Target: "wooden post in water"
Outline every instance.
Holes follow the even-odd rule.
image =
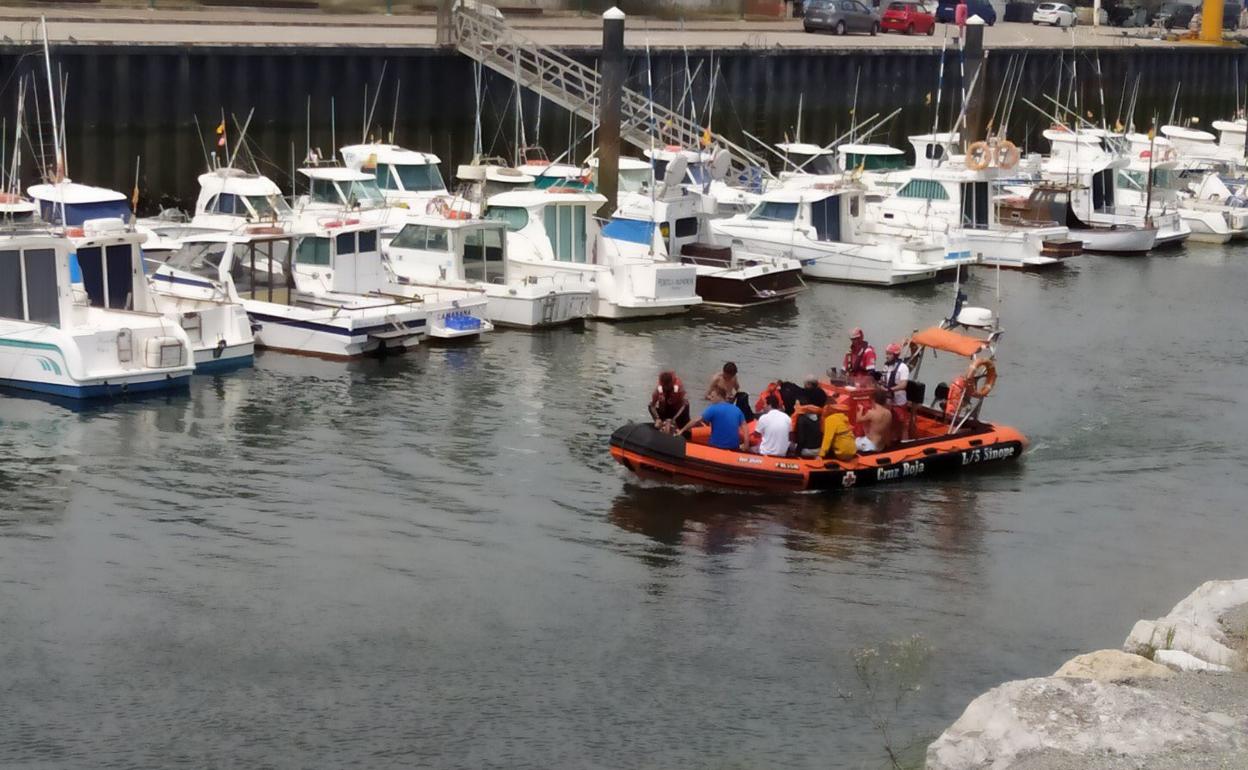
[[[984,61],[983,38],[985,24],[977,15],[966,22],[964,30],[964,54],[966,65],[965,73],[966,83],[975,85],[967,96],[965,128],[963,134],[964,147],[986,138],[985,95],[987,91],[986,74],[982,69]]]
[[[624,48],[625,14],[615,6],[603,13],[603,42],[600,69],[602,88],[599,98],[598,155],[598,168],[597,191],[606,197],[607,201],[599,210],[599,216],[610,217],[615,211],[618,189],[619,158],[621,139],[621,103],[625,71]]]

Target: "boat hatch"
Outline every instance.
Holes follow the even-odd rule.
[[[0,317],[60,326],[57,276],[56,253],[54,249],[0,250]]]
[[[505,238],[502,227],[484,227],[469,231],[466,235],[463,248],[463,277],[467,280],[501,284],[506,282]]]

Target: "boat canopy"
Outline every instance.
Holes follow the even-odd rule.
[[[962,334],[946,329],[938,327],[932,327],[912,334],[911,343],[948,352],[964,357],[972,358],[989,344],[981,339]]]

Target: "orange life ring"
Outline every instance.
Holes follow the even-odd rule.
[[[997,167],[1005,169],[1011,169],[1017,165],[1021,156],[1019,149],[1011,142],[1007,140],[1003,140],[998,144],[994,153],[994,163]]]
[[[446,212],[445,218],[453,220],[468,220],[472,218],[470,211],[459,209],[451,209]]]
[[[978,141],[971,144],[968,148],[965,158],[965,165],[972,170],[979,171],[988,168],[992,159],[992,153],[988,144],[984,141]]]
[[[986,397],[992,392],[997,380],[997,373],[994,362],[988,359],[973,362],[966,376],[967,386],[967,393],[970,397],[981,399]]]

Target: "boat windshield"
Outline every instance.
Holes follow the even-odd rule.
[[[528,225],[529,219],[528,211],[522,207],[502,206],[490,206],[485,215],[485,219],[503,222],[509,232],[516,232]]]
[[[700,185],[704,185],[712,181],[712,175],[710,169],[704,164],[690,164],[687,169],[687,175],[694,184]]]
[[[846,168],[853,170],[861,167],[864,171],[899,170],[906,168],[905,155],[886,155],[859,153],[846,153]]]
[[[368,207],[385,205],[384,197],[374,179],[354,180],[348,183],[346,189],[346,196],[349,206],[353,207],[357,205]]]
[[[650,178],[650,170],[648,169],[638,169],[620,170],[618,179],[619,189],[622,192],[642,192]]]
[[[393,172],[401,183],[403,191],[437,191],[446,190],[445,185],[438,166],[433,164],[392,164]]]
[[[174,269],[208,279],[215,280],[219,279],[219,267],[228,244],[218,242],[193,242],[185,244],[168,258],[165,264]]]
[[[834,157],[830,154],[820,154],[813,156],[796,156],[791,159],[800,167],[803,173],[814,175],[833,175],[837,173]]]
[[[766,221],[791,222],[796,219],[798,211],[798,203],[763,201],[750,212],[747,218],[751,220]]]
[[[246,196],[246,200],[254,210],[257,217],[262,219],[283,217],[291,212],[290,206],[278,194],[263,196]]]

